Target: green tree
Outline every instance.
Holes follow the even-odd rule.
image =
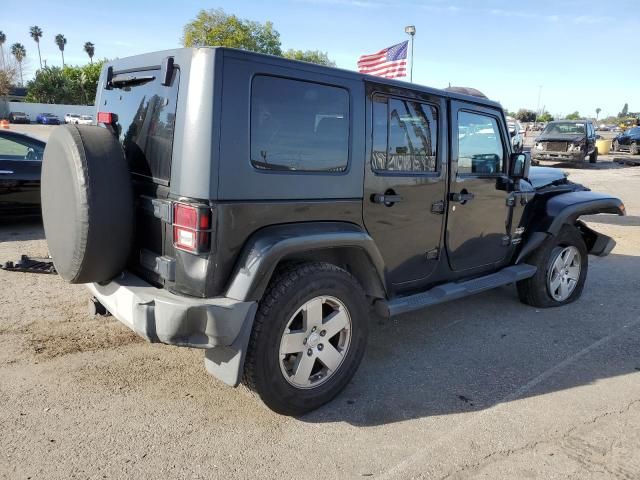
[[[64,57],[64,52],[65,46],[67,43],[67,39],[61,34],[57,34],[55,37],[55,42],[61,52],[62,58],[62,62],[63,68],[65,64]]]
[[[596,118],[597,120],[601,111],[602,111],[601,108],[599,108],[599,107],[595,109],[596,114]]]
[[[27,101],[39,103],[54,103],[78,105],[82,104],[87,105],[94,104],[99,77],[105,60],[98,62],[81,66],[46,67],[38,71],[34,79],[27,83]]]
[[[86,52],[90,59],[90,63],[93,64],[92,60],[95,52],[95,48],[94,44],[90,42],[86,42],[84,45],[84,51]]]
[[[30,27],[30,35],[37,45],[39,57],[39,60],[40,68],[42,68],[42,62],[39,42],[43,35],[43,31],[41,30],[39,26],[34,26]]]
[[[565,116],[565,119],[568,120],[577,120],[581,119],[581,116],[578,111],[577,111]]]
[[[275,55],[282,55],[279,33],[273,27],[271,22],[260,23],[243,19],[226,13],[221,9],[211,9],[209,10],[201,10],[196,17],[184,27],[182,42],[185,47],[216,46],[224,46]]]
[[[3,46],[6,41],[6,34],[3,33],[5,32],[0,31],[0,51],[2,59],[2,66],[3,70],[6,66],[6,64],[4,54],[4,48]]]
[[[284,57],[289,59],[302,61],[328,66],[334,67],[336,66],[335,62],[328,58],[327,53],[317,50],[305,50],[307,51],[300,50],[290,49],[283,53]]]
[[[554,120],[554,117],[548,112],[543,112],[542,114],[538,116],[537,120],[540,122],[549,122]]]
[[[621,117],[626,117],[628,114],[628,103],[625,103],[622,110],[618,116]]]
[[[521,121],[522,122],[534,122],[536,119],[536,114],[534,111],[525,109],[519,109],[515,116],[517,120]]]
[[[20,78],[20,83],[22,87],[23,81],[22,62],[26,56],[26,50],[24,46],[20,43],[16,43],[11,46],[11,52],[15,58],[18,64],[19,68]]]

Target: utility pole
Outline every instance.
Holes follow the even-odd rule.
[[[410,82],[412,83],[413,62],[414,58],[413,47],[416,30],[415,26],[411,25],[405,27],[405,33],[406,33],[411,36],[410,37],[410,43],[411,47],[410,48],[411,52],[410,67]]]
[[[540,117],[540,103],[541,97],[542,85],[539,85],[538,88],[538,96],[536,112],[534,123],[534,125],[538,126],[537,125],[537,120],[539,115]]]

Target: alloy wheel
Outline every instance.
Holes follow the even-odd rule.
[[[303,304],[292,316],[287,323],[280,342],[279,357],[280,369],[286,381],[294,387],[304,389],[314,388],[324,383],[338,371],[346,356],[351,342],[351,318],[348,310],[344,303],[332,296],[319,296],[311,299]]]
[[[547,284],[548,290],[553,299],[559,302],[563,302],[569,298],[577,286],[580,277],[581,267],[581,256],[579,250],[574,246],[568,246],[561,249],[553,260],[547,278]]]

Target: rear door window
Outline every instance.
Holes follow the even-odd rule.
[[[253,79],[251,101],[251,162],[255,168],[263,170],[321,172],[341,172],[347,169],[349,154],[349,93],[346,89],[304,81],[259,75]]]
[[[158,183],[168,185],[170,177],[180,70],[176,69],[170,86],[162,86],[160,78],[160,70],[129,72],[125,74],[116,74],[116,79],[120,76],[144,78],[148,80],[121,84],[122,86],[105,89],[102,95],[103,104],[98,107],[100,111],[111,112],[117,115],[117,133],[124,150],[131,172],[136,175]]]

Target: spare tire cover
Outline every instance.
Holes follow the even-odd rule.
[[[65,125],[54,129],[45,147],[41,178],[41,200],[44,229],[49,251],[58,274],[65,280],[71,283],[103,282],[111,279],[123,270],[130,252],[133,239],[133,220],[134,216],[132,186],[127,164],[121,146],[113,133],[105,128],[94,126]]]

